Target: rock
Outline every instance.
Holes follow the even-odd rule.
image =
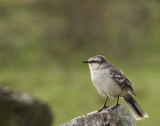
[[[136,126],[135,121],[134,123],[134,119],[131,114],[127,111],[126,110],[123,106],[118,106],[118,107],[113,109],[113,105],[112,107],[108,107],[108,108],[100,112],[95,111],[79,117],[75,118],[70,121],[66,123],[61,125],[62,126]]]
[[[25,93],[12,91],[8,89],[3,87],[3,89],[1,86],[0,91],[0,125],[3,126],[51,126],[52,121],[53,117],[50,109],[48,105],[45,103],[32,97]]]

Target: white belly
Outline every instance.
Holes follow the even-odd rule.
[[[118,86],[118,84],[112,79],[108,73],[109,72],[105,70],[103,71],[95,70],[97,71],[92,71],[91,75],[91,79],[94,85],[98,91],[102,96],[106,98],[107,97],[117,97],[119,94],[121,97],[122,90],[120,86]]]

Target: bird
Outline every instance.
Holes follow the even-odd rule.
[[[136,101],[131,95],[136,96],[136,95],[133,89],[132,84],[124,74],[121,69],[118,68],[112,64],[102,55],[97,55],[92,57],[87,60],[83,61],[83,63],[87,63],[89,66],[91,76],[91,80],[93,84],[97,90],[99,94],[105,98],[106,98],[105,102],[102,108],[99,110],[97,111],[99,112],[108,107],[106,105],[108,98],[117,98],[117,100],[116,105],[112,108],[115,108],[119,106],[118,101],[119,101],[119,97],[122,97],[126,102],[132,114],[136,120],[140,120],[144,118],[148,118],[149,117],[148,115]]]

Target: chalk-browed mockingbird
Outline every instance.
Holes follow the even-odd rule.
[[[107,107],[106,104],[108,97],[115,98],[117,97],[117,103],[115,107],[119,105],[118,104],[119,97],[123,97],[132,113],[136,120],[140,120],[144,118],[148,118],[148,116],[147,114],[134,99],[132,96],[132,95],[136,96],[136,95],[132,87],[132,84],[123,73],[120,69],[117,68],[108,61],[107,60],[104,56],[100,55],[99,55],[92,57],[85,61],[83,61],[83,63],[87,63],[89,66],[91,75],[91,79],[94,85],[98,91],[102,96],[106,98],[105,104],[104,104],[103,108],[98,111],[100,111]]]

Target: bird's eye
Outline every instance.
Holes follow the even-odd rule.
[[[93,60],[93,61],[90,62],[92,63],[99,63],[101,62],[97,60]]]

